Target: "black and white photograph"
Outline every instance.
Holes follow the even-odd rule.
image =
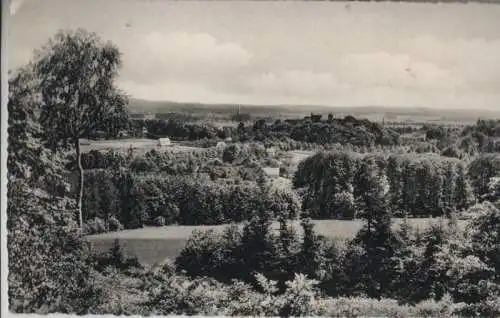
[[[500,317],[500,1],[182,1],[136,0],[11,0],[2,2],[1,224],[2,240],[2,318],[22,314],[78,316],[140,316],[405,317]]]

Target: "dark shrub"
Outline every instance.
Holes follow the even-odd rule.
[[[84,232],[89,235],[102,233],[106,232],[106,228],[104,220],[98,217],[94,218],[94,219],[87,221],[85,225],[84,226]]]
[[[161,216],[157,216],[159,217],[154,218],[152,224],[155,226],[160,227],[165,225],[166,224],[165,217]]]
[[[116,217],[112,216],[109,220],[108,223],[109,231],[120,231],[124,229],[123,225],[120,222]]]
[[[130,169],[135,172],[151,172],[157,170],[157,166],[151,161],[143,157],[135,157],[130,164]]]

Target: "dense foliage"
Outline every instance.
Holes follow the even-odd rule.
[[[343,247],[333,245],[315,234],[307,220],[302,224],[302,236],[284,224],[275,235],[270,229],[268,219],[264,217],[255,218],[242,229],[231,227],[223,233],[209,232],[194,234],[176,261],[179,270],[184,271],[191,276],[210,276],[225,282],[238,277],[258,288],[258,281],[251,275],[254,271],[276,280],[276,293],[284,292],[287,280],[291,279],[296,272],[305,273],[318,281],[318,289],[332,296],[351,297],[366,296],[379,299],[392,298],[404,303],[412,305],[424,302],[431,306],[432,302],[441,301],[458,304],[460,314],[470,315],[476,313],[485,316],[494,316],[500,313],[497,304],[500,285],[498,274],[498,222],[499,210],[491,205],[474,206],[477,215],[466,229],[459,229],[453,221],[434,223],[428,230],[420,232],[404,224],[398,231],[391,230],[389,216],[383,205],[382,189],[376,190],[371,189],[366,201],[365,225],[356,237]],[[482,246],[481,242],[489,242]]]
[[[262,166],[278,166],[275,156],[269,153],[262,144],[256,143],[248,144],[232,144],[228,146],[214,147],[203,149],[192,147],[192,150],[171,150],[153,149],[144,153],[134,154],[132,148],[129,152],[91,150],[87,153],[82,154],[82,165],[85,170],[98,169],[106,169],[116,171],[122,168],[127,168],[136,173],[148,174],[159,173],[173,175],[188,175],[198,173],[208,174],[213,179],[223,178],[230,179],[240,179],[250,181],[255,181],[265,176]]]
[[[197,225],[202,224],[219,224],[237,222],[250,219],[255,212],[262,208],[272,212],[274,218],[283,214],[288,218],[295,218],[299,213],[299,203],[295,195],[291,191],[263,188],[254,182],[235,184],[212,181],[208,177],[196,176],[192,177],[161,175],[138,175],[126,170],[115,172],[104,170],[93,170],[86,173],[86,183],[84,195],[84,215],[86,220],[94,220],[98,218],[104,221],[105,229],[90,231],[95,232],[101,232],[110,227],[107,224],[111,218],[117,219],[126,228],[137,228],[146,225],[156,225],[155,219],[162,217],[165,224]]]
[[[462,145],[471,151],[489,153],[500,152],[500,120],[484,120],[478,119],[475,125],[471,125],[467,126],[463,129],[461,134],[462,140]]]
[[[319,144],[350,144],[359,146],[382,145],[393,145],[398,144],[398,133],[389,128],[385,128],[379,124],[366,120],[359,120],[349,115],[343,119],[331,118],[325,121],[314,115],[312,119],[307,117],[300,120],[290,120],[269,122],[263,119],[256,120],[252,126],[245,126],[242,121],[237,127],[218,128],[207,123],[188,123],[172,119],[166,120],[159,119],[145,120],[134,120],[131,124],[133,130],[132,134],[136,136],[141,135],[144,127],[150,137],[169,137],[175,140],[187,140],[225,138],[231,137],[235,140],[244,141],[254,140],[261,141],[268,139],[276,139],[289,138],[296,141]]]
[[[389,317],[446,317],[460,313],[467,307],[462,304],[454,304],[449,297],[439,301],[427,300],[412,306],[398,304],[397,300],[387,299],[372,299],[364,297],[325,297],[318,288],[318,282],[302,274],[295,275],[285,283],[282,291],[278,290],[276,281],[271,280],[260,274],[255,275],[256,286],[236,280],[226,284],[209,278],[191,278],[183,275],[173,274],[172,266],[167,263],[151,270],[121,270],[110,267],[98,276],[98,285],[103,287],[106,296],[89,311],[94,314],[135,315],[205,315],[214,316],[218,315],[231,316],[297,316],[358,317],[374,316]]]
[[[468,168],[468,177],[471,181],[471,184],[476,195],[480,200],[488,199],[488,195],[491,193],[491,183],[495,181],[495,177],[496,178],[500,176],[500,154],[481,154],[471,161]],[[494,198],[489,198],[490,199],[494,201]]]
[[[82,206],[83,178],[83,170],[80,159],[80,138],[87,138],[99,129],[112,136],[117,136],[119,131],[127,126],[128,118],[126,109],[127,99],[117,88],[114,84],[121,62],[119,49],[111,43],[106,43],[95,34],[82,29],[74,31],[58,31],[41,50],[36,52],[33,69],[40,81],[39,92],[41,99],[40,115],[39,120],[45,131],[41,138],[52,149],[74,147],[75,151],[75,166],[79,176],[76,196],[80,227],[83,227]]]
[[[8,231],[7,242],[9,265],[8,284],[9,308],[12,312],[45,314],[50,312],[73,313],[85,314],[99,295],[98,290],[94,287],[91,275],[91,263],[87,256],[89,251],[82,240],[75,221],[76,202],[68,197],[67,186],[64,181],[64,156],[58,151],[52,151],[42,145],[40,138],[44,132],[39,124],[37,115],[40,106],[39,93],[39,82],[29,66],[14,74],[9,83],[10,88],[8,108],[9,113],[8,178],[7,227]]]
[[[366,190],[366,182],[360,175],[365,164],[370,161],[375,161],[375,174],[380,184],[386,188],[385,195],[389,209],[396,215],[402,215],[422,217],[447,215],[452,211],[462,211],[473,203],[474,198],[465,173],[465,168],[460,160],[428,154],[376,155],[363,155],[347,152],[321,152],[301,162],[294,178],[294,186],[303,192],[303,208],[314,218],[354,218],[360,211],[359,198]]]

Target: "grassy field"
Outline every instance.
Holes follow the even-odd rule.
[[[158,144],[158,140],[148,139],[135,139],[131,138],[129,139],[103,140],[81,140],[81,146],[82,152],[88,152],[92,150],[103,151],[107,151],[109,150],[127,152],[131,147],[134,151],[134,153],[142,152],[146,152],[151,150],[177,152],[201,151],[205,148],[184,146],[173,141],[170,146],[164,146],[160,147]]]
[[[147,266],[155,264],[162,261],[167,258],[173,259],[179,254],[190,235],[195,230],[206,230],[213,229],[216,231],[222,231],[227,225],[222,225],[218,226],[175,226],[153,227],[87,236],[88,241],[92,243],[93,247],[96,251],[105,251],[109,250],[116,239],[120,241],[125,253],[129,256],[134,255],[138,257],[140,262]],[[353,238],[362,226],[362,221],[324,220],[315,220],[315,229],[317,233],[341,242]],[[425,229],[432,222],[438,222],[440,219],[410,219],[409,221],[412,226],[421,229]],[[296,220],[292,225],[300,231],[300,225]],[[401,224],[401,220],[396,219],[393,226],[397,227]],[[466,221],[459,221],[459,225],[463,227],[467,224]],[[279,224],[274,223],[272,228],[277,229]]]

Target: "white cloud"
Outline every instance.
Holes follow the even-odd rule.
[[[144,36],[137,35],[133,45],[124,48],[124,71],[131,74],[137,82],[146,83],[173,77],[180,79],[206,78],[224,75],[247,65],[252,58],[252,54],[236,43],[226,42],[220,42],[211,35],[204,33],[189,33],[181,32],[165,34],[154,32]]]
[[[463,79],[466,89],[470,90],[483,91],[492,93],[497,92],[500,84],[500,39],[488,40],[481,38],[468,39],[464,38],[447,39],[439,38],[427,35],[422,35],[405,41],[405,51],[414,56],[423,60],[438,63],[452,71],[458,77]]]
[[[104,39],[114,41],[123,53],[124,66],[119,81],[132,95],[144,98],[215,102],[286,103],[349,105],[407,105],[437,107],[498,107],[500,80],[500,21],[497,17],[500,7],[483,5],[458,5],[440,6],[424,4],[353,4],[348,13],[342,3],[313,6],[298,3],[248,4],[182,4],[175,2],[151,2],[147,7],[135,2],[111,0],[107,6],[97,1],[45,0],[41,1],[16,0],[17,14],[10,20],[9,37],[9,65],[17,65],[27,60],[34,47],[39,47],[56,29],[80,26],[97,31]],[[124,28],[125,21],[133,21],[133,27]]]
[[[16,14],[16,13],[21,7],[25,1],[26,0],[10,0],[10,13],[12,16]]]
[[[144,84],[131,81],[123,80],[118,82],[118,86],[126,92],[136,98],[155,100],[165,100],[185,102],[216,103],[234,103],[235,101],[244,102],[242,99],[248,97],[226,92],[219,92],[210,88],[203,84],[190,81],[181,81],[173,79],[169,79],[153,83]],[[252,104],[253,100],[250,99],[246,101]]]
[[[338,70],[342,75],[341,79],[353,85],[369,87],[373,86],[378,87],[386,87],[415,90],[434,90],[438,89],[444,91],[453,90],[459,88],[462,84],[461,79],[453,74],[448,70],[441,67],[437,64],[416,59],[412,56],[399,54],[391,54],[387,52],[372,52],[374,53],[352,54],[345,55],[341,58]]]
[[[266,73],[255,76],[248,80],[248,87],[256,92],[270,94],[291,95],[308,96],[323,95],[341,86],[340,84],[332,74],[328,73],[317,73],[307,70],[290,70],[280,74],[270,73]]]

